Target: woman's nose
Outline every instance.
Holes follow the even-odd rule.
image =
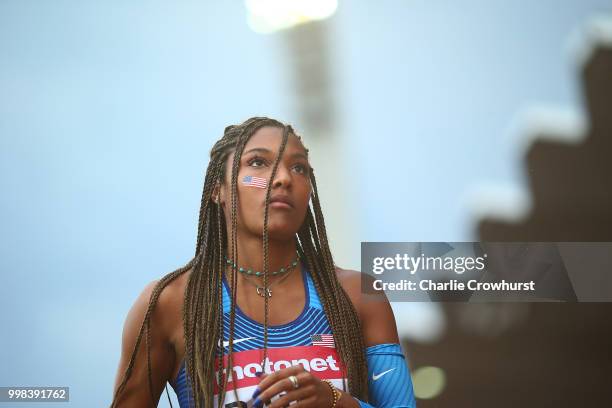
[[[288,187],[291,183],[291,178],[290,169],[289,169],[281,163],[278,167],[273,182],[273,187],[278,187],[283,186]]]

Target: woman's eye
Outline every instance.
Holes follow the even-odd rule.
[[[251,159],[246,163],[250,166],[253,167],[263,167],[261,166],[265,165],[265,161],[261,158],[256,157]]]
[[[308,169],[305,165],[299,164],[298,164],[293,168],[300,174],[306,174],[308,173]]]

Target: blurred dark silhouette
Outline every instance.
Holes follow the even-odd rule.
[[[410,343],[406,348],[412,369],[430,365],[442,368],[446,374],[446,386],[440,395],[430,400],[418,400],[419,408],[440,407],[612,407],[612,397],[609,390],[612,378],[612,360],[609,356],[612,336],[612,303],[552,303],[443,304],[448,320],[447,334],[436,344]],[[479,241],[536,242],[572,242],[612,241],[612,46],[609,42],[594,47],[581,72],[590,123],[586,140],[579,145],[553,141],[549,135],[535,142],[527,153],[525,159],[534,206],[532,211],[525,220],[513,223],[491,218],[483,220],[478,225]]]
[[[588,242],[595,241],[608,242],[612,240],[612,47],[602,45],[594,49],[581,74],[584,88],[584,97],[588,112],[589,126],[587,137],[583,144],[575,145],[551,141],[555,135],[544,135],[532,145],[525,159],[529,177],[529,185],[534,205],[531,213],[524,221],[512,223],[491,219],[480,221],[478,232],[481,241],[527,241]]]

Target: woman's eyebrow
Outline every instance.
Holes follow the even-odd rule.
[[[258,148],[253,148],[243,153],[243,154],[247,154],[253,152],[271,153],[271,151],[270,150],[265,148],[257,147]]]
[[[246,154],[254,152],[269,153],[267,154],[271,153],[271,150],[264,148],[260,147],[256,147],[244,152],[243,154]],[[291,158],[302,158],[306,160],[308,160],[308,158],[305,153],[297,152],[290,155]]]
[[[294,158],[302,158],[306,160],[308,160],[308,158],[304,153],[296,152],[289,157]]]

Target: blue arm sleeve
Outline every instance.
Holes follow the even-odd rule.
[[[380,344],[366,348],[366,358],[368,366],[368,376],[369,398],[371,405],[357,399],[361,407],[376,408],[416,408],[416,404],[414,396],[413,387],[407,363],[404,355],[399,344]]]

